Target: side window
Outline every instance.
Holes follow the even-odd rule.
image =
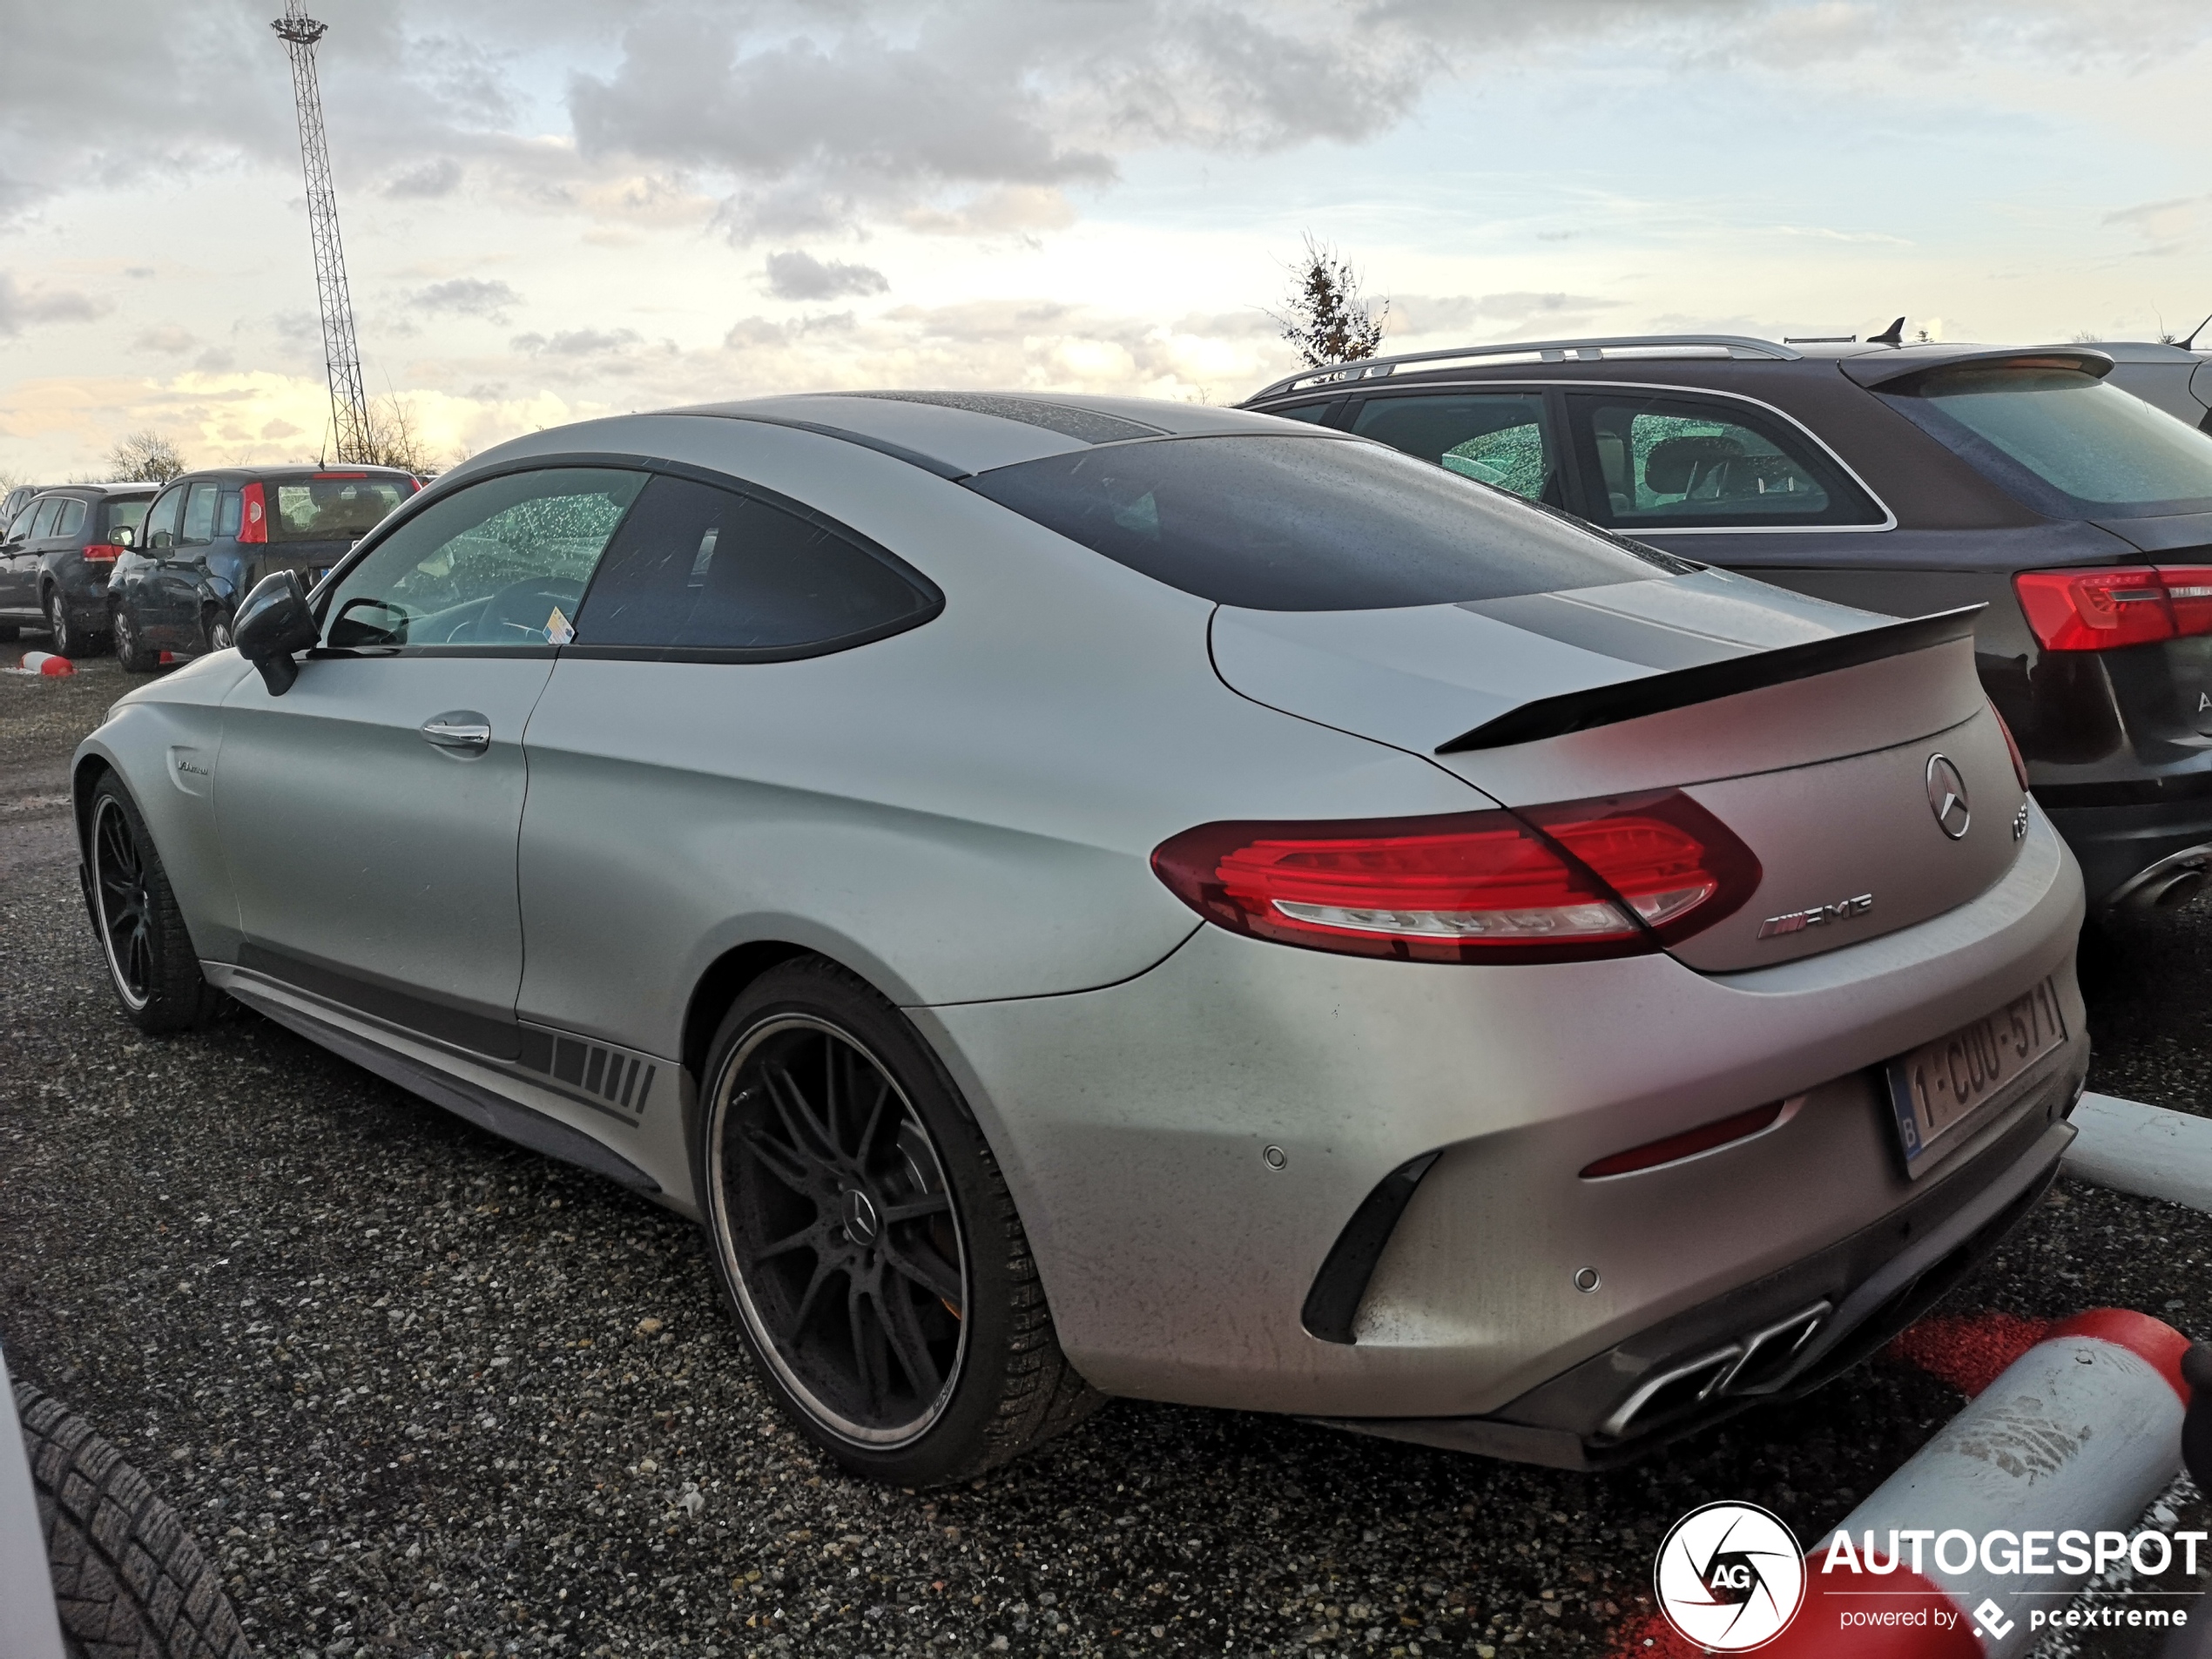
[[[37,502],[28,530],[28,540],[42,540],[54,534],[56,523],[63,506],[62,499],[56,497],[47,497]]]
[[[86,504],[81,498],[68,498],[63,502],[57,520],[51,534],[59,537],[75,536],[82,531],[87,515]]]
[[[1341,406],[1345,400],[1339,397],[1335,399],[1290,407],[1267,409],[1264,412],[1275,417],[1314,424],[1329,424],[1328,419],[1332,410]]]
[[[326,644],[331,647],[457,646],[477,650],[557,647],[575,637],[578,607],[603,551],[646,482],[646,475],[624,469],[553,468],[490,479],[451,493],[401,526],[341,580],[326,611]]]
[[[1532,500],[1557,499],[1554,482],[1557,469],[1544,417],[1542,396],[1537,393],[1499,393],[1369,397],[1359,409],[1351,429],[1463,475]]]
[[[794,654],[860,643],[926,620],[937,610],[940,597],[887,556],[819,522],[745,495],[670,476],[656,475],[616,538],[577,620],[577,648],[584,654],[599,648],[669,652]]]
[[[182,517],[182,525],[178,538],[179,545],[192,546],[206,544],[212,539],[219,488],[212,482],[192,484],[185,499]]]
[[[1574,393],[1568,397],[1570,416],[1584,466],[1588,516],[1611,528],[1661,530],[1672,528],[1870,524],[1882,523],[1882,512],[1827,455],[1787,423],[1743,403],[1662,394]]]
[[[235,537],[239,534],[241,522],[241,495],[236,491],[225,491],[221,496],[217,518],[216,536],[225,538]]]
[[[185,493],[182,488],[173,488],[162,493],[155,501],[146,517],[144,547],[149,553],[173,548]]]

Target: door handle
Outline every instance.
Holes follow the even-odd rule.
[[[420,734],[433,746],[457,754],[481,755],[489,751],[493,730],[486,716],[473,711],[452,711],[435,716],[419,728]]]

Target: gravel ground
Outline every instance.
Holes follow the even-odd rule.
[[[1599,1477],[1526,1468],[1339,1435],[1281,1420],[1122,1402],[1026,1461],[960,1491],[919,1496],[846,1480],[780,1426],[712,1295],[696,1230],[641,1198],[500,1143],[243,1011],[202,1035],[145,1042],[118,1017],[85,925],[61,801],[68,751],[125,684],[111,658],[58,685],[0,678],[0,1312],[10,1366],[78,1409],[145,1468],[221,1565],[250,1635],[268,1656],[968,1654],[1602,1653],[1635,1638],[1657,1539],[1686,1509],[1718,1496],[1763,1502],[1810,1539],[1841,1516],[1960,1406],[1960,1395],[1922,1371],[1878,1361],[1807,1401],[1750,1414],[1634,1469]],[[2074,1185],[2059,1190],[1944,1311],[2054,1317],[2107,1302],[2148,1310],[2195,1333],[2212,1333],[2212,1217]],[[2212,905],[2106,937],[2090,966],[2099,1089],[2194,1109],[2212,1097],[2212,1040],[2200,1013],[2212,961]],[[2147,1656],[2149,1644],[2115,1637],[2068,1651]],[[2208,1525],[2202,1501],[2182,1490],[2182,1524]]]

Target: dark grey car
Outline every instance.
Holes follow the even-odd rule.
[[[117,560],[135,539],[155,490],[152,484],[91,484],[61,487],[44,491],[18,512],[0,547],[0,630],[11,638],[25,625],[47,628],[58,655],[75,658],[105,650],[108,637],[107,590]]]
[[[2079,857],[2093,903],[2175,903],[2200,888],[2212,867],[2212,436],[2204,432],[2212,372],[2198,354],[2157,344],[2006,347],[1677,336],[1508,344],[1385,359],[1309,372],[1269,386],[1244,407],[1358,433],[1671,552],[1859,608],[1911,617],[1979,604],[1975,650],[1980,679],[2023,751],[2035,794]]]

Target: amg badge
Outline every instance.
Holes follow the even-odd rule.
[[[1788,935],[1807,928],[1851,919],[1869,914],[1875,900],[1870,892],[1833,903],[1767,918],[1761,924],[1756,937],[1761,939]]]

